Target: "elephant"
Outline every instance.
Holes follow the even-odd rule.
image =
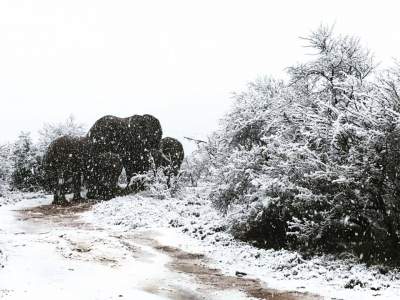
[[[170,137],[166,137],[161,140],[159,150],[152,151],[152,155],[154,163],[155,169],[162,168],[164,173],[167,178],[167,185],[170,186],[170,180],[171,176],[178,176],[180,168],[184,158],[184,150],[182,144],[176,139]]]
[[[91,164],[89,167],[89,171],[85,172],[84,181],[88,188],[87,197],[92,198],[107,200],[115,196],[118,192],[118,186],[117,188],[118,179],[121,174],[123,167],[121,158],[117,154],[110,152],[104,152],[106,153],[95,154],[91,156]]]
[[[120,118],[108,115],[97,120],[90,130],[87,136],[89,140],[90,148],[90,152],[94,154],[109,152],[118,154],[122,160],[123,166],[126,172],[128,185],[135,174],[140,174],[149,170],[151,166],[150,161],[150,154],[152,149],[158,149],[162,135],[162,130],[161,125],[158,119],[151,115],[146,114],[144,115],[136,115],[126,118]]]
[[[81,183],[84,167],[85,151],[87,140],[81,137],[75,137],[66,135],[55,139],[49,146],[44,156],[43,166],[46,184],[54,191],[54,197],[53,204],[58,204],[63,205],[68,203],[66,200],[65,195],[72,186],[73,200],[80,200],[81,196],[80,191],[81,187]]]
[[[151,169],[151,152],[159,148],[160,143],[162,136],[162,129],[159,120],[153,116],[145,114],[147,115],[139,116],[135,115],[129,118],[128,119],[129,134],[125,149],[122,154],[123,160],[128,182],[129,183],[132,177],[136,174],[142,174]]]

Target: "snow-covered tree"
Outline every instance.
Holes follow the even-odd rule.
[[[193,186],[197,186],[199,182],[208,180],[212,171],[214,154],[216,151],[216,145],[212,142],[217,140],[214,139],[212,135],[207,141],[198,140],[190,138],[190,141],[196,144],[197,149],[196,149],[188,156],[184,160],[181,169],[181,173],[180,178],[184,181],[189,185]]]
[[[309,36],[302,39],[307,42],[307,47],[313,51],[313,59],[305,63],[294,66],[288,69],[291,85],[297,85],[296,90],[302,93],[304,97],[317,97],[322,100],[329,101],[331,105],[346,107],[351,104],[354,104],[354,100],[363,85],[364,80],[374,71],[375,65],[373,61],[373,57],[367,49],[362,46],[359,39],[351,36],[338,36],[334,34],[332,27],[320,26],[317,30],[312,32]]]
[[[11,185],[16,188],[22,190],[34,190],[39,188],[41,183],[40,169],[41,163],[41,157],[37,149],[33,143],[29,132],[21,132],[17,140],[13,146],[12,160],[13,164],[13,172],[11,176]]]
[[[400,140],[399,114],[398,110],[399,70],[395,68],[381,74],[376,69],[370,52],[362,46],[359,39],[334,35],[330,28],[321,27],[304,39],[315,53],[310,61],[288,68],[290,79],[288,83],[268,78],[261,79],[249,85],[247,90],[236,95],[233,108],[223,121],[221,130],[214,135],[215,152],[212,159],[213,166],[212,179],[214,183],[211,196],[216,206],[228,216],[229,227],[237,237],[256,241],[267,247],[289,247],[311,252],[350,252],[366,260],[375,261],[400,262]]]
[[[13,170],[12,157],[12,145],[8,144],[2,144],[4,145],[0,145],[0,196],[2,195],[5,190],[9,188],[10,178]]]
[[[78,123],[73,115],[71,115],[63,122],[52,124],[54,123],[45,123],[42,128],[39,132],[38,148],[41,153],[45,153],[48,146],[51,142],[57,138],[65,135],[76,136],[83,136],[86,132],[86,128],[82,123]]]
[[[0,179],[4,181],[7,181],[10,177],[11,172],[12,174],[12,164],[11,160],[12,152],[12,146],[9,144],[2,144],[4,145],[0,145]]]

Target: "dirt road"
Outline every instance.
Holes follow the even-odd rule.
[[[80,212],[90,209],[90,204],[79,204],[69,207],[55,207],[48,204],[49,199],[33,199],[13,207],[0,207],[0,248],[6,256],[6,261],[0,272],[0,298],[5,299],[187,299],[266,299],[282,300],[303,299],[321,299],[317,296],[295,293],[283,292],[267,289],[265,284],[256,279],[222,275],[220,270],[209,268],[207,258],[200,254],[186,252],[178,248],[160,244],[157,238],[161,233],[156,231],[136,231],[127,233],[113,232],[82,221],[79,216]]]

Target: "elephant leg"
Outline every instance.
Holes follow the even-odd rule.
[[[92,196],[93,194],[92,198],[97,199],[101,198],[102,191],[102,187],[100,182],[96,182],[96,183],[92,188]]]
[[[108,190],[106,186],[102,185],[97,187],[97,197],[101,200],[106,200],[107,198]]]
[[[61,178],[60,176],[58,184],[59,196],[59,204],[62,205],[68,205],[68,201],[66,199],[67,186],[66,185],[65,180],[62,176]]]
[[[51,204],[58,205],[63,205],[67,204],[67,202],[65,196],[64,185],[59,183],[58,182],[54,196],[53,203]]]
[[[107,183],[104,187],[104,192],[106,196],[106,200],[108,200],[114,197],[115,190],[115,186],[113,186],[112,181],[111,183],[111,179],[109,183],[108,181]]]
[[[133,175],[129,173],[126,173],[127,183],[126,188],[128,188],[131,182]]]
[[[113,198],[113,193],[114,195],[112,188],[108,187],[104,190],[104,198],[102,199],[107,200],[108,200],[112,198]]]
[[[73,177],[73,185],[74,191],[73,200],[76,201],[82,200],[81,193],[81,174],[78,174]]]
[[[57,189],[54,193],[53,198],[53,202],[51,203],[55,204],[59,204],[60,199],[59,194]]]
[[[91,184],[88,184],[87,187],[87,191],[86,198],[89,199],[94,199],[96,196],[95,189],[97,188],[95,187]]]
[[[130,163],[131,163],[129,159],[124,159],[123,162],[123,168],[124,166],[127,182],[126,188],[128,188],[131,182],[133,175],[132,169]]]
[[[73,199],[72,200],[77,202],[83,199],[80,192],[80,188],[79,190],[75,191],[73,195]]]

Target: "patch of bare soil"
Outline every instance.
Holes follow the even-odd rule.
[[[77,202],[69,205],[63,206],[50,204],[19,210],[22,212],[29,214],[37,214],[40,216],[67,216],[74,215],[77,213],[83,212],[89,210],[94,203],[95,202]]]
[[[308,300],[320,299],[322,298],[315,295],[313,295],[295,292],[285,292],[264,288],[260,280],[240,277],[223,275],[220,270],[211,268],[207,265],[205,257],[201,254],[197,254],[189,253],[173,247],[159,245],[155,247],[162,252],[167,254],[174,259],[170,263],[171,268],[177,271],[192,275],[204,285],[215,290],[225,290],[234,288],[244,292],[248,295],[260,299],[289,300],[299,300],[297,299]]]
[[[324,299],[320,296],[306,293],[282,291],[266,288],[260,280],[242,277],[225,275],[218,269],[210,268],[207,259],[203,254],[190,253],[174,247],[161,245],[154,239],[150,237],[151,233],[147,236],[144,234],[135,237],[135,239],[150,245],[155,249],[167,255],[172,259],[168,266],[173,271],[190,275],[196,279],[203,286],[200,291],[206,292],[212,290],[218,291],[227,290],[238,290],[243,292],[249,296],[260,299],[275,300],[311,300]],[[173,298],[176,299],[194,299],[192,300],[203,299],[195,295],[184,294],[184,298]],[[156,288],[152,290],[155,292]]]
[[[18,210],[19,215],[21,216],[21,220],[26,221],[48,221],[69,227],[81,227],[88,224],[78,221],[79,219],[78,213],[84,212],[89,210],[95,202],[75,202],[68,205],[64,206],[50,204],[48,205],[43,205],[35,207]]]

